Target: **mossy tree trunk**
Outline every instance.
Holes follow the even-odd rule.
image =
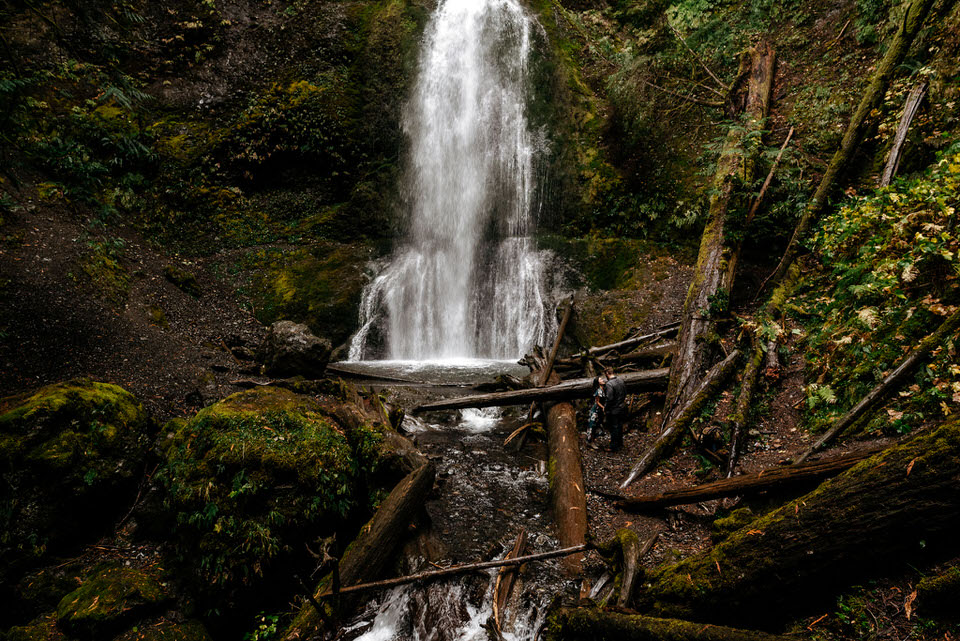
[[[775,285],[785,277],[799,250],[801,241],[824,212],[838,180],[848,167],[867,129],[869,116],[882,102],[892,77],[906,57],[914,40],[921,29],[935,0],[911,0],[908,4],[902,21],[882,60],[878,65],[868,86],[862,96],[858,106],[845,131],[840,147],[833,156],[815,193],[802,214],[778,266],[769,279]]]
[[[817,489],[746,525],[717,546],[673,565],[660,568],[648,577],[648,588],[637,600],[637,609],[658,616],[673,616],[707,623],[762,626],[781,624],[800,611],[820,605],[837,591],[904,562],[920,551],[924,540],[932,547],[953,535],[960,524],[960,494],[956,489],[960,480],[960,420],[953,421],[867,459],[841,475],[821,484]]]
[[[565,548],[585,543],[587,530],[586,501],[582,458],[580,449],[575,410],[569,402],[554,403],[547,411],[547,429],[548,435],[550,499],[560,545]],[[572,575],[579,574],[583,555],[577,554],[564,559],[565,570]]]

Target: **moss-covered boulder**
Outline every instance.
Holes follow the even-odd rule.
[[[230,598],[256,582],[274,568],[303,556],[307,544],[337,531],[356,509],[365,514],[370,502],[369,476],[377,465],[379,433],[367,423],[346,427],[335,419],[330,408],[338,400],[304,396],[282,388],[264,387],[239,393],[199,412],[192,420],[172,423],[161,445],[164,461],[157,477],[163,489],[163,515],[169,517],[176,557],[191,568],[206,596],[218,599],[219,610],[229,606]]]
[[[33,394],[0,399],[0,546],[0,584],[48,552],[72,548],[109,526],[113,517],[129,506],[137,486],[150,440],[150,420],[142,405],[129,393],[118,386],[81,379],[44,387]]]
[[[919,612],[925,616],[941,616],[956,620],[960,618],[960,566],[953,566],[936,576],[924,578],[917,586]]]
[[[159,581],[145,571],[124,567],[112,567],[100,571],[84,582],[80,587],[63,598],[57,608],[57,622],[59,627],[73,637],[88,639],[104,639],[120,632],[130,624],[161,609],[170,597]]]
[[[2,638],[6,641],[62,641],[68,638],[58,627],[56,623],[56,618],[54,614],[49,614],[38,618],[25,625],[11,627]]]

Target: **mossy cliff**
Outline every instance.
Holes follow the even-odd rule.
[[[0,507],[3,537],[0,549],[0,579],[5,582],[15,577],[17,573],[47,555],[77,548],[110,526],[112,518],[129,509],[138,485],[154,430],[141,404],[129,393],[118,386],[81,379],[42,388],[35,393],[0,400],[0,450],[3,490]]]

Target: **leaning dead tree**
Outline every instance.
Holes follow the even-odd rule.
[[[905,443],[884,450],[771,513],[754,520],[722,542],[675,565],[661,567],[646,577],[647,590],[634,601],[636,609],[653,615],[696,619],[705,623],[767,626],[781,624],[806,607],[820,607],[816,599],[830,598],[833,592],[893,568],[903,568],[913,554],[921,552],[917,541],[924,540],[931,549],[954,540],[960,521],[960,492],[956,491],[960,466],[960,420],[955,419],[941,427],[920,433]]]
[[[924,80],[912,88],[905,102],[904,110],[897,128],[892,146],[879,185],[881,187],[889,186],[898,169],[910,127],[926,94],[929,84]]]
[[[642,476],[664,457],[669,455],[683,437],[683,430],[668,430],[699,388],[713,359],[713,344],[710,337],[716,332],[715,315],[725,309],[733,277],[726,268],[738,247],[727,238],[728,212],[734,207],[739,186],[752,184],[759,151],[759,135],[768,113],[774,75],[775,53],[769,45],[762,43],[753,48],[742,60],[740,77],[746,79],[746,91],[731,94],[730,104],[742,105],[743,125],[730,128],[723,146],[714,179],[707,223],[703,232],[693,281],[689,288],[682,315],[676,354],[673,359],[663,415],[663,432],[651,448],[643,455],[621,487],[625,487]]]
[[[800,243],[825,210],[838,180],[847,169],[867,129],[870,115],[882,102],[892,77],[905,58],[915,38],[920,31],[935,0],[911,0],[907,6],[902,21],[883,58],[878,65],[845,131],[840,147],[834,155],[815,193],[802,214],[779,264],[768,280],[776,286],[784,279],[800,248]]]

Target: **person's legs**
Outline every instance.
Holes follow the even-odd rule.
[[[607,416],[607,428],[610,434],[610,449],[614,452],[619,451],[623,446],[622,420],[622,416]]]

